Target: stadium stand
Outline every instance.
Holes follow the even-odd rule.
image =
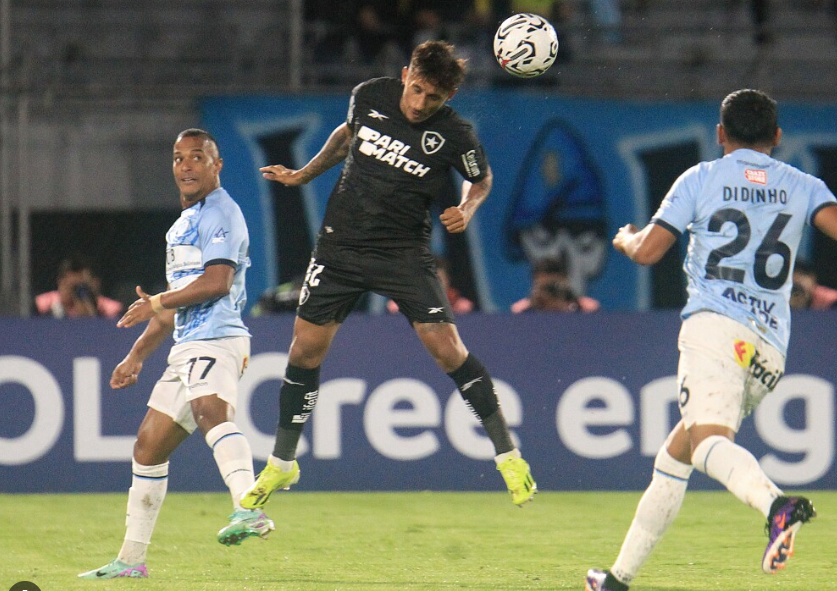
[[[344,92],[369,76],[396,73],[404,61],[404,23],[387,21],[397,40],[378,60],[359,61],[355,11],[363,0],[332,2],[325,0],[183,0],[179,2],[112,0],[0,0],[0,281],[0,314],[26,313],[31,291],[27,242],[33,237],[30,212],[79,213],[89,211],[161,211],[168,207],[168,170],[158,157],[174,128],[184,129],[199,120],[200,98],[211,95]],[[588,0],[562,0],[566,5],[558,26],[563,43],[559,60],[546,76],[517,86],[566,96],[639,100],[716,100],[734,88],[753,86],[767,91],[780,101],[827,102],[837,100],[837,4],[832,0],[772,0],[767,42],[757,42],[748,0],[623,0],[618,42],[604,42]],[[493,19],[468,17],[473,0],[440,2],[445,20],[435,26],[470,59],[469,90],[516,83],[497,67],[491,52],[491,36],[504,14],[498,9]],[[42,173],[62,163],[61,175]],[[406,0],[383,6],[411,6]]]
[[[186,0],[175,4],[156,0],[139,3],[122,0],[32,0],[12,5],[12,82],[40,92],[96,97],[131,96],[144,97],[188,93],[254,93],[345,88],[399,62],[397,52],[374,64],[362,63],[352,40],[355,24],[351,14],[313,14],[302,0],[252,0],[234,3],[217,0]],[[837,95],[837,39],[834,12],[829,2],[774,0],[771,5],[769,41],[757,44],[748,2],[732,0],[673,0],[624,3],[620,43],[603,43],[586,0],[577,0],[561,28],[573,59],[558,63],[561,94],[615,98],[713,98],[747,79],[780,99],[829,100]],[[468,49],[472,62],[474,84],[492,85],[499,73],[491,58],[490,31],[477,31],[468,19],[446,22],[440,30],[452,41]],[[483,25],[493,29],[496,22]]]

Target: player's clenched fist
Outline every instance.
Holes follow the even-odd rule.
[[[448,207],[440,216],[440,221],[449,233],[462,233],[467,227],[470,217],[465,214],[459,207]]]
[[[620,228],[613,240],[612,244],[617,251],[624,253],[626,252],[626,243],[639,231],[636,225],[630,223]]]

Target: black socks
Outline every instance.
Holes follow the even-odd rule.
[[[273,453],[275,457],[288,461],[294,460],[299,439],[306,423],[317,402],[319,391],[320,368],[306,369],[288,364],[283,384],[280,391],[279,408],[279,423],[277,429]],[[462,366],[448,374],[456,384],[464,400],[480,420],[498,455],[513,450],[514,445],[497,398],[490,375],[475,356],[469,354]]]
[[[486,369],[474,355],[469,354],[462,366],[448,374],[456,384],[464,400],[483,424],[489,437],[494,445],[497,454],[505,453],[515,448],[513,443],[495,392],[492,380]]]
[[[305,369],[288,364],[282,387],[280,391],[279,408],[279,420],[273,452],[274,456],[283,460],[291,461],[295,459],[296,448],[304,426],[316,404],[319,392],[319,380],[320,368]]]

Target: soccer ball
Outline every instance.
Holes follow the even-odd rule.
[[[502,68],[507,72],[517,77],[528,78],[543,74],[555,61],[559,44],[555,30],[547,20],[537,14],[521,13],[512,16],[505,20],[496,31],[493,46],[495,57]]]

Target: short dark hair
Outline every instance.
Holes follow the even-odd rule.
[[[731,93],[722,100],[720,111],[720,122],[723,126],[727,136],[731,140],[746,146],[759,146],[772,145],[778,128],[778,114],[777,103],[764,92],[750,89],[743,89]]]
[[[426,41],[415,48],[411,56],[410,67],[414,72],[441,89],[450,92],[455,91],[464,80],[466,69],[464,59],[457,59],[454,55],[454,45],[443,41]]]
[[[184,138],[189,137],[197,137],[210,142],[214,145],[217,154],[220,158],[220,151],[218,143],[212,134],[202,129],[196,128],[188,128],[179,133],[175,141],[179,141]]]

